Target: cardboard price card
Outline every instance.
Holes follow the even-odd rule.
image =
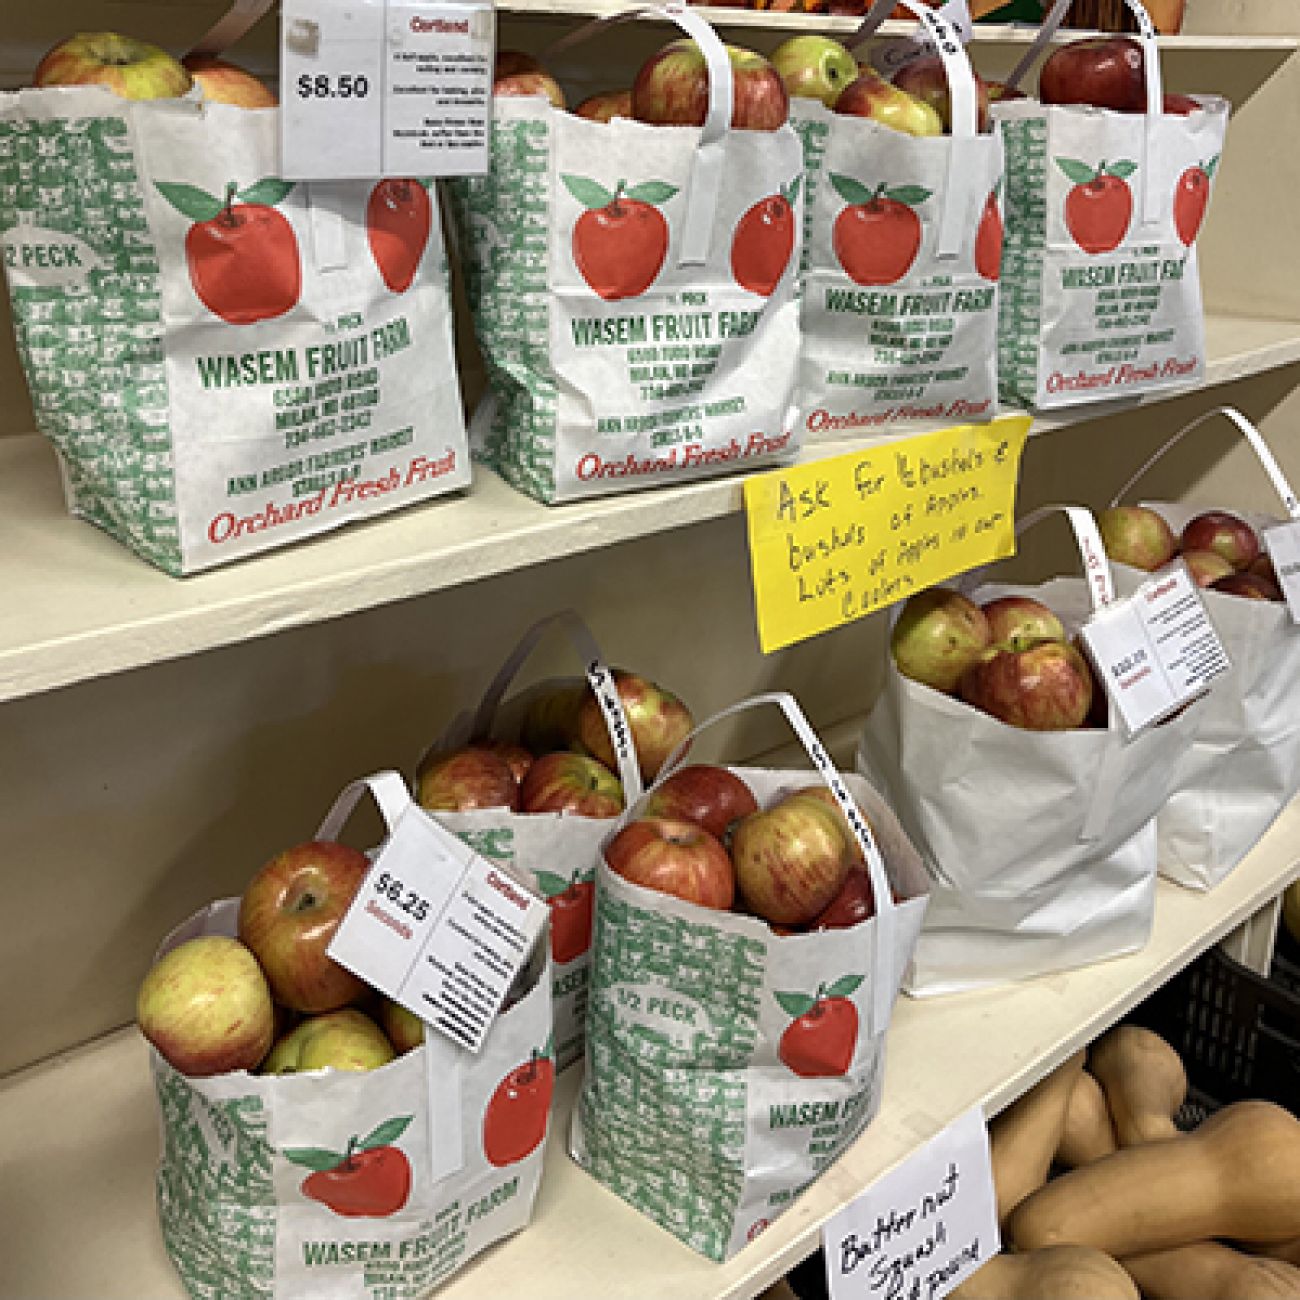
[[[1014,554],[1014,507],[1020,457],[1031,422],[1028,416],[1012,416],[981,425],[962,425],[906,439],[874,444],[833,458],[745,479],[744,491],[760,645],[766,654],[864,616],[965,570]]]

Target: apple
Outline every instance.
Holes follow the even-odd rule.
[[[1206,550],[1191,550],[1183,552],[1181,557],[1198,587],[1207,588],[1219,579],[1235,573],[1233,564],[1217,552]]]
[[[111,32],[77,33],[57,44],[46,53],[33,73],[33,84],[38,87],[100,84],[122,97],[134,100],[182,97],[192,88],[191,76],[177,59],[159,47],[143,41]]]
[[[999,280],[1004,241],[1004,227],[996,189],[987,196],[977,229],[974,251],[975,270],[984,278],[991,281]]]
[[[425,1034],[424,1021],[404,1006],[384,996],[380,1001],[378,1014],[379,1024],[388,1040],[398,1054],[404,1054],[423,1044]]]
[[[484,1111],[482,1134],[484,1155],[492,1166],[502,1167],[523,1159],[539,1146],[545,1137],[554,1085],[554,1060],[534,1050],[529,1059],[512,1069],[495,1088]]]
[[[494,62],[494,80],[526,73],[544,72],[545,68],[538,58],[524,51],[506,48],[496,50]]]
[[[866,118],[904,133],[921,137],[940,136],[944,127],[938,113],[932,106],[892,84],[873,70],[867,69],[845,88],[833,105],[835,113]]]
[[[1262,575],[1250,572],[1235,572],[1212,581],[1208,589],[1235,596],[1254,599],[1280,602],[1284,600],[1284,596],[1279,586]]]
[[[731,846],[738,890],[748,909],[765,920],[781,925],[800,926],[810,922],[829,905],[841,888],[853,862],[852,842],[840,815],[815,798],[793,796],[752,814],[735,825]]]
[[[893,284],[905,276],[919,253],[924,230],[914,207],[929,198],[931,192],[924,187],[907,184],[892,186],[882,180],[873,190],[853,177],[833,172],[829,175],[833,188],[845,204],[835,219],[832,230],[833,251],[843,270],[855,283],[871,286]]]
[[[530,750],[520,743],[499,739],[482,739],[474,742],[475,746],[486,749],[497,754],[505,760],[517,781],[522,783],[523,779],[534,760],[534,755]]]
[[[555,79],[534,56],[515,50],[499,50],[496,55],[494,66],[493,94],[504,96],[543,96],[555,107],[561,109],[566,107],[564,92]]]
[[[1261,550],[1253,562],[1249,565],[1246,571],[1264,577],[1275,585],[1280,586],[1273,561],[1270,554],[1265,550]]]
[[[355,1007],[345,1007],[330,1012],[309,1016],[274,1044],[262,1067],[262,1074],[300,1073],[328,1068],[353,1072],[374,1070],[396,1058],[396,1053],[390,1041],[376,1022]]]
[[[1044,641],[1016,651],[991,647],[982,658],[963,674],[960,684],[961,699],[1009,725],[1035,731],[1067,730],[1083,726],[1090,713],[1094,689],[1092,673],[1082,654],[1072,645],[1058,641]]]
[[[1185,94],[1164,92],[1162,102],[1163,113],[1184,116],[1201,109],[1202,105],[1193,97]]]
[[[836,1077],[844,1075],[851,1064],[856,1047],[859,1024],[857,1009],[848,996],[862,984],[862,976],[848,974],[826,987],[820,985],[813,995],[790,991],[776,993],[776,998],[784,1010],[793,1017],[781,1036],[778,1045],[778,1058],[796,1075],[803,1078]]]
[[[274,998],[291,1009],[308,1013],[332,1011],[358,999],[367,991],[367,985],[325,952],[371,865],[363,852],[332,841],[311,841],[295,845],[276,855],[257,872],[240,898],[238,935],[260,961]]]
[[[599,122],[607,122],[617,117],[632,118],[630,89],[596,93],[587,97],[578,104],[573,111],[576,116]]]
[[[182,61],[182,65],[202,91],[205,100],[252,109],[276,107],[279,101],[274,92],[261,80],[234,64],[210,55],[187,55]]]
[[[544,687],[531,697],[522,718],[520,729],[520,741],[534,756],[569,747],[577,733],[577,714],[587,687],[583,681]]]
[[[1178,552],[1178,538],[1162,515],[1148,506],[1110,506],[1096,515],[1096,521],[1106,554],[1112,561],[1150,572],[1166,566]]]
[[[1065,199],[1063,215],[1066,226],[1076,244],[1086,253],[1095,254],[1112,251],[1122,243],[1131,223],[1133,210],[1133,195],[1126,179],[1137,169],[1133,162],[1123,159],[1094,168],[1087,163],[1076,159],[1058,157],[1055,161],[1067,178],[1074,182]]]
[[[417,801],[428,811],[465,811],[488,808],[519,809],[519,785],[508,759],[494,749],[472,743],[451,752],[433,756],[424,764],[417,781]]]
[[[594,883],[589,873],[582,869],[572,878],[540,869],[533,873],[545,897],[550,913],[550,942],[552,958],[557,965],[565,965],[584,954],[590,947],[594,905]]]
[[[677,769],[649,796],[642,812],[643,816],[684,820],[697,824],[725,843],[728,832],[735,822],[757,810],[758,804],[751,790],[745,782],[725,767],[707,764],[694,764]]]
[[[677,695],[642,676],[615,668],[611,674],[629,726],[643,781],[649,784],[654,780],[663,764],[686,738],[694,726],[693,715]],[[617,765],[603,710],[589,686],[580,701],[577,715],[575,739],[578,745],[613,771]]]
[[[1210,510],[1198,514],[1185,525],[1180,538],[1180,544],[1183,551],[1200,550],[1214,551],[1228,561],[1235,570],[1247,570],[1260,554],[1260,540],[1250,524],[1236,515],[1222,510]]]
[[[432,203],[424,184],[412,178],[385,178],[372,187],[366,206],[366,234],[372,257],[386,287],[393,293],[404,293],[413,282],[429,239],[432,227]]]
[[[1027,99],[1028,97],[1025,92],[1000,80],[986,80],[985,84],[989,102],[993,103]]]
[[[991,643],[992,637],[987,618],[977,605],[962,594],[947,588],[937,587],[927,589],[908,598],[891,633],[891,651],[898,670],[902,675],[946,693],[954,693],[962,675]]]
[[[1057,48],[1044,62],[1039,74],[1039,100],[1048,105],[1090,105],[1115,111],[1136,113],[1146,111],[1146,94],[1143,51],[1139,42],[1129,35],[1109,34],[1075,41]]]
[[[802,177],[797,175],[789,185],[760,199],[749,207],[737,223],[733,235],[730,261],[733,277],[742,288],[765,297],[772,294],[784,275],[794,248],[796,221],[794,207]]]
[[[852,865],[866,870],[865,856],[850,826],[836,797],[825,783],[817,782],[784,792],[780,797],[781,801],[812,799],[822,804],[833,812],[844,834]],[[861,820],[870,829],[872,823],[856,800],[854,805]]]
[[[640,121],[655,124],[703,126],[709,101],[707,67],[702,53],[692,38],[681,38],[664,46],[641,65],[632,87],[632,116]],[[780,75],[765,57],[754,51],[727,44],[726,48],[733,76],[732,128],[775,131],[788,121],[788,95]]]
[[[599,818],[616,818],[623,810],[624,800],[621,782],[604,764],[586,755],[558,750],[534,760],[520,788],[519,809],[526,813],[564,813]]]
[[[647,179],[630,186],[621,179],[612,191],[590,177],[563,172],[561,179],[575,200],[585,208],[574,223],[571,238],[573,262],[589,286],[607,302],[643,295],[657,277],[667,255],[670,228],[658,207],[676,195],[677,187],[661,180]]]
[[[892,81],[895,86],[932,107],[941,121],[944,133],[952,133],[951,102],[945,67],[941,58],[938,54],[925,54],[901,66],[893,75]],[[972,71],[975,86],[977,110],[977,131],[983,133],[991,130],[988,89],[982,78]]]
[[[833,107],[840,94],[858,75],[857,63],[850,51],[840,42],[832,38],[813,34],[790,37],[775,48],[770,57],[771,63],[781,77],[790,98],[810,98],[818,100],[828,107]]]
[[[1043,640],[1065,640],[1065,630],[1058,616],[1043,603],[1031,597],[1020,595],[1007,595],[987,602],[981,607],[989,624],[992,643],[1018,650],[1026,648],[1028,644]]]
[[[268,983],[253,953],[239,940],[222,936],[201,936],[176,946],[152,965],[138,991],[136,1014],[141,1033],[177,1071],[190,1077],[205,1077],[237,1070],[253,1070],[265,1057],[274,1037],[275,1015]]]
[[[859,867],[848,872],[839,891],[821,912],[808,925],[809,930],[848,928],[872,917],[875,913],[874,892],[867,872]]]
[[[695,823],[669,818],[653,817],[636,820],[623,827],[605,847],[605,860],[615,873],[644,888],[657,890],[708,908],[727,911],[734,901],[736,877],[731,859],[721,841]]]
[[[306,1198],[319,1202],[336,1214],[345,1217],[387,1218],[403,1208],[408,1200],[412,1181],[411,1163],[401,1149],[390,1144],[409,1126],[411,1116],[400,1116],[383,1122],[365,1138],[353,1134],[343,1152],[319,1148],[288,1148],[283,1153],[287,1159],[313,1171],[303,1180],[300,1190]]]

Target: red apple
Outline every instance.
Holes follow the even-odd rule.
[[[859,1019],[856,1007],[848,996],[862,984],[862,976],[850,975],[837,980],[828,988],[819,987],[814,995],[790,991],[776,992],[777,1001],[793,1018],[782,1034],[778,1044],[778,1057],[793,1073],[802,1078],[838,1077],[844,1075],[852,1062],[857,1043]]]
[[[880,183],[873,189],[853,177],[832,172],[830,178],[833,187],[845,204],[835,219],[832,229],[832,244],[835,255],[845,273],[857,284],[872,286],[896,283],[906,275],[919,253],[924,231],[914,207],[930,197],[930,191],[921,186]]]
[[[563,110],[566,106],[566,100],[562,89],[554,78],[535,57],[520,51],[502,50],[497,53],[494,68],[493,94],[504,96],[544,96],[555,107]]]
[[[1060,620],[1053,611],[1041,602],[1031,597],[1019,595],[1008,595],[987,602],[981,607],[990,626],[991,641],[995,644],[1017,650],[1026,648],[1028,644],[1044,640],[1065,640],[1065,630]]]
[[[1025,92],[1000,80],[989,80],[985,82],[989,103],[1005,102],[1016,100],[1022,100],[1028,98]]]
[[[1261,576],[1267,579],[1275,585],[1280,586],[1273,561],[1270,554],[1265,550],[1261,549],[1255,560],[1247,567],[1247,572]]]
[[[818,782],[783,792],[780,796],[781,802],[803,799],[813,799],[832,811],[844,834],[852,866],[866,869],[865,857],[836,797],[824,782]],[[871,830],[871,823],[861,805],[855,801],[855,807],[862,822]]]
[[[665,45],[642,65],[632,86],[632,108],[635,119],[652,124],[691,125],[700,126],[704,123],[708,102],[707,67],[702,53],[691,38],[683,38]],[[766,58],[755,51],[726,45],[733,76],[732,128],[775,131],[788,120],[788,95],[780,75]]]
[[[772,924],[798,926],[806,924],[824,910],[840,890],[853,862],[853,844],[838,813],[816,799],[794,796],[744,818],[734,829],[731,845],[738,889],[748,909]]]
[[[685,820],[699,825],[724,842],[733,823],[757,810],[758,803],[746,783],[724,766],[697,764],[683,767],[674,772],[648,797],[642,816]]]
[[[875,913],[874,892],[867,872],[859,867],[848,872],[839,891],[825,908],[813,919],[808,928],[814,930],[848,928],[872,917]]]
[[[1178,552],[1178,539],[1165,519],[1156,511],[1146,506],[1112,506],[1097,513],[1096,521],[1107,556],[1113,561],[1150,572],[1163,567],[1171,561]]]
[[[514,76],[525,73],[543,72],[545,68],[538,58],[524,51],[506,48],[496,50],[494,62],[494,79]]]
[[[669,227],[659,207],[677,193],[677,187],[652,177],[629,186],[621,179],[612,191],[590,177],[566,173],[560,177],[574,199],[585,208],[573,225],[571,247],[574,264],[589,286],[606,301],[642,296],[658,276],[668,251]]]
[[[630,730],[642,778],[647,784],[652,782],[665,762],[693,728],[694,722],[689,709],[675,694],[643,677],[620,669],[613,669],[612,675]],[[578,705],[575,740],[588,753],[614,771],[617,766],[603,711],[589,686]]]
[[[1057,48],[1043,63],[1039,76],[1039,98],[1046,105],[1090,105],[1122,112],[1144,112],[1146,107],[1146,91],[1142,45],[1129,35],[1111,34],[1074,41]]]
[[[506,761],[517,781],[522,782],[535,757],[523,744],[499,739],[483,739],[474,742],[477,747],[481,747],[496,753]]]
[[[607,122],[616,117],[631,118],[631,91],[626,89],[598,93],[587,97],[578,104],[573,111],[576,116],[599,122]]]
[[[258,958],[276,1001],[294,1010],[313,1013],[335,1010],[359,999],[368,986],[325,952],[369,869],[369,858],[358,850],[330,841],[309,841],[280,852],[259,870],[242,894],[239,911],[239,937]]]
[[[472,744],[446,754],[431,756],[418,775],[417,800],[428,811],[462,811],[500,807],[514,810],[519,807],[519,784],[507,759],[491,747]]]
[[[1183,551],[1208,550],[1219,554],[1237,570],[1247,570],[1260,554],[1259,538],[1250,524],[1232,513],[1220,510],[1210,510],[1197,515],[1187,523],[1181,534],[1180,544]]]
[[[181,62],[202,92],[206,101],[223,103],[251,109],[274,107],[278,105],[277,96],[258,78],[232,63],[209,55],[187,55]]]
[[[524,813],[567,812],[588,817],[609,818],[618,816],[624,806],[622,785],[609,769],[592,757],[572,752],[558,751],[534,759],[521,785],[519,807]]]
[[[1262,575],[1251,572],[1235,572],[1217,579],[1210,584],[1210,590],[1245,598],[1280,602],[1284,600],[1284,596],[1279,586]]]
[[[124,98],[136,100],[182,97],[192,88],[191,76],[177,59],[160,48],[146,42],[111,32],[77,33],[57,44],[45,54],[33,73],[33,84],[38,87],[100,84]]]
[[[1191,550],[1183,552],[1181,557],[1197,586],[1203,588],[1209,587],[1218,580],[1235,572],[1234,565],[1217,552],[1206,550]]]
[[[618,832],[606,847],[605,858],[611,870],[635,884],[718,910],[728,910],[734,901],[736,876],[726,849],[718,839],[695,823],[669,818],[644,818],[633,821]]]
[[[952,133],[951,102],[946,73],[941,57],[936,54],[925,54],[905,64],[894,73],[892,80],[894,85],[931,106],[939,116],[945,133]],[[987,86],[977,73],[972,72],[975,81],[977,112],[977,131],[984,132],[990,131],[989,98]]]
[[[1162,107],[1166,114],[1185,116],[1200,109],[1202,105],[1192,96],[1177,93],[1165,92],[1163,96]]]
[[[1073,645],[1057,641],[1045,641],[1021,650],[990,649],[982,659],[966,671],[959,684],[962,699],[1010,726],[1039,731],[1067,730],[1083,726],[1089,715],[1093,696],[1093,676],[1085,659]]]
[[[867,118],[904,133],[920,137],[940,136],[943,132],[943,123],[937,111],[930,104],[889,82],[868,66],[841,93],[832,105],[837,114]]]
[[[900,674],[946,693],[954,693],[963,673],[992,642],[992,634],[983,611],[968,598],[951,589],[937,587],[927,589],[909,598],[902,610],[891,635],[891,650]]]
[[[523,1159],[539,1146],[545,1137],[554,1085],[554,1060],[534,1051],[530,1058],[513,1069],[499,1082],[485,1108],[482,1129],[484,1155],[493,1166],[502,1167]]]

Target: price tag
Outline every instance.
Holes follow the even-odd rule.
[[[899,1300],[938,1300],[957,1287],[1000,1249],[987,1129],[978,1106],[962,1116],[837,1213],[822,1229],[830,1300],[865,1300],[891,1296]]]
[[[1209,618],[1203,600],[1185,565],[1181,561],[1146,580],[1131,597],[1106,606],[1081,628],[1082,639],[1130,738],[1168,717],[1207,690],[1214,679],[1229,669],[1229,660]]]
[[[376,859],[329,946],[329,955],[448,1037],[472,1051],[479,1050],[519,970],[525,965],[548,912],[545,903],[414,807],[398,823]]]
[[[1272,560],[1277,577],[1292,614],[1293,621],[1300,623],[1300,518],[1262,531],[1261,537]]]
[[[368,179],[383,176],[445,176],[479,174],[487,171],[494,32],[493,8],[487,3],[421,3],[417,0],[284,0],[281,30],[281,175],[287,179]]]

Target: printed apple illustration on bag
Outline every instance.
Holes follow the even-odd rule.
[[[184,242],[192,287],[207,309],[230,324],[244,325],[281,316],[295,306],[300,296],[302,275],[299,248],[292,226],[274,207],[292,191],[293,183],[267,177],[241,191],[234,180],[227,185],[224,201],[193,185],[174,182],[156,182],[156,188],[175,209],[193,221]]]
[[[778,1047],[778,1058],[796,1075],[807,1078],[843,1076],[852,1062],[857,1040],[858,1016],[856,1007],[849,997],[863,982],[863,976],[845,975],[828,986],[819,985],[815,995],[792,992],[776,992],[775,996],[782,1009],[794,1018],[781,1035]]]
[[[551,955],[557,965],[567,964],[587,951],[591,941],[594,897],[594,884],[591,872],[574,877],[571,881],[552,872],[536,871],[535,876],[550,909],[551,931],[550,937]]]
[[[380,180],[372,189],[366,206],[366,228],[369,247],[383,282],[390,291],[397,294],[405,292],[412,282],[430,236],[432,216],[431,200],[423,182],[408,178]]]
[[[795,235],[794,208],[802,178],[798,175],[789,185],[753,204],[741,217],[734,231],[731,253],[731,266],[734,279],[742,288],[765,297],[772,294],[785,271],[794,247]]]
[[[1127,180],[1137,169],[1137,165],[1128,159],[1109,164],[1103,161],[1095,170],[1086,163],[1075,159],[1056,158],[1057,166],[1074,183],[1065,200],[1064,220],[1073,240],[1085,252],[1094,254],[1112,251],[1122,243],[1131,222],[1133,204],[1132,193]]]
[[[412,1177],[409,1161],[400,1149],[392,1145],[412,1122],[412,1116],[390,1118],[380,1124],[364,1139],[350,1138],[344,1153],[321,1148],[288,1148],[281,1153],[291,1162],[313,1170],[300,1186],[304,1196],[319,1202],[338,1215],[346,1217],[388,1217],[405,1206],[410,1192]]]
[[[890,186],[884,181],[873,190],[854,178],[832,173],[830,177],[833,187],[846,204],[835,220],[832,233],[833,250],[846,274],[856,283],[869,286],[895,283],[907,273],[919,252],[922,236],[922,226],[915,208],[931,196],[931,190],[915,185]]]
[[[1176,183],[1173,205],[1173,216],[1176,233],[1183,244],[1190,248],[1195,241],[1205,215],[1212,181],[1219,159],[1218,154],[1206,163],[1187,168]]]
[[[486,1158],[492,1165],[500,1167],[522,1160],[540,1144],[545,1136],[554,1082],[553,1044],[549,1036],[541,1052],[534,1051],[529,1059],[512,1070],[498,1084],[485,1109],[483,1123],[483,1145]]]
[[[621,179],[612,193],[599,183],[584,177],[565,174],[560,177],[572,196],[586,209],[575,223],[572,236],[572,250],[575,264],[588,285],[601,297],[610,301],[639,296],[649,288],[660,272],[667,253],[669,235],[668,224],[658,208],[678,193],[677,187],[662,181],[647,181],[630,187]]]
[[[1004,227],[998,203],[998,190],[996,186],[988,195],[977,230],[974,251],[975,266],[977,273],[987,280],[994,281],[999,279],[1004,236]]]

